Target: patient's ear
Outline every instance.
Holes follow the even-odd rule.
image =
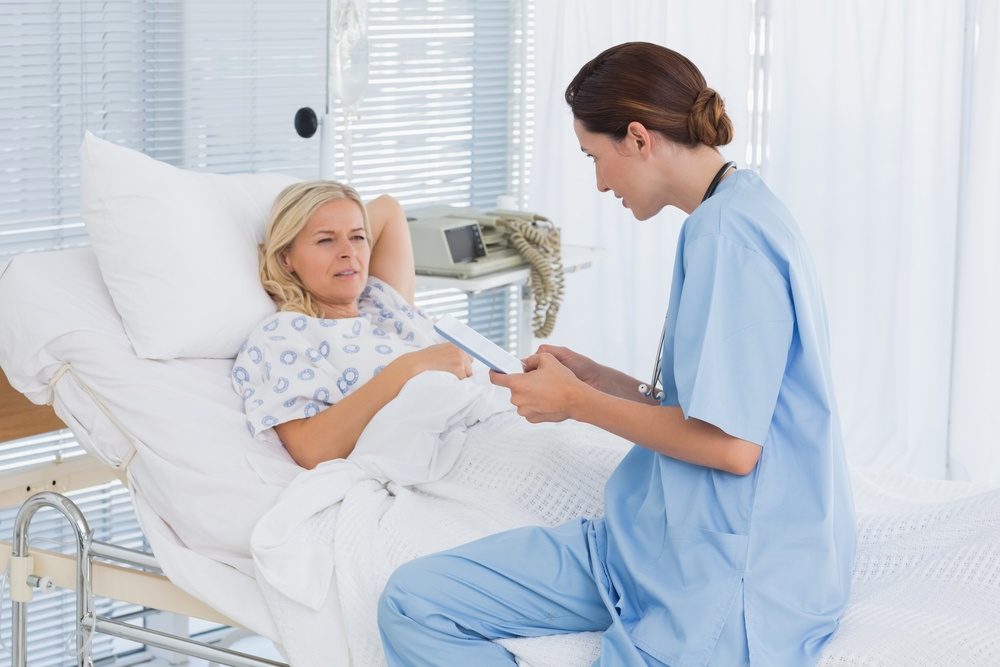
[[[287,250],[282,250],[284,251],[279,252],[277,256],[283,268],[291,275],[295,275],[295,272],[288,258]]]

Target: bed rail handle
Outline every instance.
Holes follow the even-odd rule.
[[[141,600],[145,596],[161,597],[165,588],[175,588],[163,574],[152,554],[94,540],[86,518],[72,500],[57,493],[46,491],[31,496],[21,507],[15,520],[14,537],[6,560],[6,543],[0,543],[0,564],[8,559],[10,569],[11,605],[13,609],[12,636],[12,667],[27,667],[26,631],[27,603],[32,600],[34,588],[50,584],[65,588],[75,588],[77,605],[76,661],[77,667],[88,667],[90,663],[89,635],[95,632],[132,640],[221,664],[237,667],[288,667],[286,664],[177,636],[97,616],[92,599],[102,574],[107,574],[101,593],[113,598],[215,621],[235,627],[241,627],[178,589],[171,600],[186,608],[182,610]],[[52,508],[61,512],[73,525],[77,539],[75,564],[68,554],[34,550],[38,558],[28,553],[28,527],[35,513],[41,508]],[[128,591],[113,590],[112,581],[120,583],[126,578]],[[117,561],[134,567],[124,567],[109,563],[94,562],[94,558]],[[46,573],[36,572],[36,565]],[[118,575],[110,576],[113,569]]]
[[[69,498],[53,492],[45,491],[28,498],[20,508],[15,519],[11,558],[11,567],[19,560],[26,565],[30,557],[28,553],[28,527],[36,512],[46,506],[58,510],[73,526],[77,543],[77,561],[76,574],[78,594],[76,598],[78,632],[76,636],[76,654],[79,667],[85,667],[89,659],[89,645],[83,632],[83,620],[94,616],[92,596],[81,592],[91,590],[92,574],[91,560],[87,556],[92,544],[92,533],[88,523],[80,510]],[[27,667],[26,645],[27,601],[12,601],[12,667]],[[27,576],[35,573],[28,569],[17,581],[17,586],[29,586]],[[15,585],[12,577],[12,590]]]

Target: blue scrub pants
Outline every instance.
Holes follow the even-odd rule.
[[[603,522],[578,520],[553,528],[528,527],[496,534],[446,552],[416,559],[400,566],[389,580],[379,602],[378,623],[389,667],[408,666],[474,665],[484,667],[516,665],[513,654],[489,639],[539,636],[590,631],[605,631],[597,664],[603,667],[663,667],[661,663],[634,646],[609,601],[607,577],[603,565]]]

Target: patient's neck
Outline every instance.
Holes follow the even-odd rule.
[[[358,305],[356,302],[352,304],[336,304],[332,305],[326,304],[318,304],[317,310],[321,318],[326,319],[337,319],[356,318],[360,316]]]

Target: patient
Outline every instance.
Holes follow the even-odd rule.
[[[253,328],[237,357],[232,372],[233,385],[244,399],[249,429],[258,438],[272,427],[295,462],[309,470],[324,461],[348,457],[371,418],[398,394],[405,382],[424,370],[443,370],[463,379],[472,373],[472,359],[451,343],[436,343],[431,321],[413,307],[415,281],[414,262],[406,218],[397,200],[383,194],[365,206],[355,189],[332,181],[309,181],[291,185],[279,194],[271,210],[264,242],[260,247],[260,280],[280,310]]]

